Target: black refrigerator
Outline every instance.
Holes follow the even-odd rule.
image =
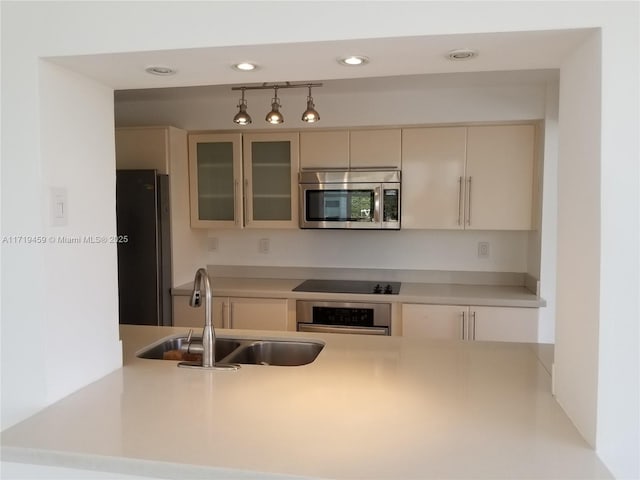
[[[168,326],[172,325],[171,278],[171,256],[169,182],[168,175],[158,174],[156,170],[117,170],[116,185],[117,232],[119,240],[117,247],[118,265],[119,318],[121,324]]]

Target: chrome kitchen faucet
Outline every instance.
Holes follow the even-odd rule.
[[[215,359],[215,355],[216,337],[212,319],[212,292],[210,279],[205,268],[199,268],[195,274],[193,291],[189,302],[191,307],[198,308],[202,306],[202,291],[204,288],[204,309],[205,319],[201,342],[202,360],[201,364],[194,362],[181,362],[177,365],[180,367],[217,369],[238,369],[240,365],[234,364],[216,364]],[[191,331],[187,345],[187,351],[196,350],[200,350],[199,346],[196,341],[191,340]]]

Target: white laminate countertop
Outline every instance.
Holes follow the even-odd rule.
[[[239,371],[207,371],[176,368],[176,362],[138,359],[134,352],[166,336],[185,333],[179,328],[122,325],[125,366],[2,433],[2,461],[37,463],[165,478],[280,478],[286,475],[310,478],[358,479],[487,479],[583,479],[612,478],[591,448],[586,444],[550,393],[550,379],[530,345],[509,343],[439,342],[407,338],[282,332],[219,331],[219,335],[322,340],[326,345],[314,363],[297,367],[243,365]]]
[[[528,307],[535,308],[545,306],[546,302],[523,286],[487,285],[464,285],[403,282],[398,295],[379,295],[296,292],[292,290],[304,280],[298,279],[286,279],[217,277],[212,279],[213,295],[220,297],[259,297],[322,300],[378,302],[420,303],[429,304],[516,307]],[[194,283],[188,283],[172,289],[172,295],[190,295]]]

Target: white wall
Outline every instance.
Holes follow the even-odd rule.
[[[226,230],[210,231],[209,236],[217,239],[217,251],[203,252],[205,264],[220,265],[294,266],[428,270],[526,272],[527,232],[482,232],[422,231],[412,230],[365,232],[359,231],[340,231],[260,230],[246,229],[241,232]],[[491,259],[477,259],[477,244],[482,240],[491,244]],[[265,238],[270,240],[270,251],[266,254],[258,252],[258,241]]]
[[[561,72],[560,101],[560,116],[575,118],[571,124],[561,123],[558,180],[563,190],[559,193],[558,211],[557,314],[562,321],[557,322],[555,359],[556,369],[556,397],[590,444],[596,445],[598,336],[599,313],[600,221],[600,134],[600,62],[594,60],[600,56],[600,34],[596,33],[563,65]],[[578,330],[580,338],[573,338]]]
[[[638,478],[640,472],[638,452],[640,448],[640,395],[639,391],[640,361],[638,350],[639,329],[638,262],[639,246],[638,223],[638,188],[639,172],[637,135],[638,127],[638,54],[628,57],[624,52],[628,45],[638,45],[638,5],[633,12],[618,12],[616,28],[610,26],[584,43],[561,67],[560,96],[560,159],[558,173],[559,192],[556,363],[558,400],[588,441],[594,445],[605,462],[618,478]]]
[[[207,234],[219,240],[216,252],[209,251],[205,243],[200,242],[199,254],[202,264],[237,265],[368,267],[381,268],[526,272],[527,268],[527,234],[523,232],[403,231],[397,232],[361,232],[278,230],[257,231],[245,230],[213,230]],[[525,75],[499,86],[478,85],[479,81],[487,84],[486,74],[469,74],[460,79],[460,75],[423,76],[417,87],[406,88],[406,82],[389,79],[384,90],[369,88],[364,80],[328,82],[314,94],[316,106],[322,114],[321,128],[372,125],[436,124],[452,122],[513,121],[540,119],[545,116],[546,86],[543,82],[530,83]],[[167,124],[190,130],[220,130],[239,129],[232,121],[237,102],[237,92],[218,87],[196,87],[169,90],[165,92],[149,91],[138,93],[128,92],[115,102],[116,126]],[[286,123],[291,128],[304,127],[296,109],[304,109],[306,94],[305,90],[290,90],[281,94]],[[257,118],[269,104],[269,92],[251,92],[250,103]],[[491,258],[477,259],[478,241],[490,241]],[[258,253],[257,245],[260,238],[270,238],[271,248],[268,254]],[[190,235],[189,223],[181,222],[184,237]],[[335,93],[352,87],[357,93]],[[265,128],[262,122],[256,122],[259,128]]]
[[[426,75],[421,88],[396,88],[393,77],[389,78],[387,91],[371,90],[360,86],[361,80],[340,80],[341,89],[353,90],[348,93],[336,92],[331,82],[325,82],[326,86],[317,88],[313,92],[316,107],[321,116],[321,121],[312,127],[301,121],[300,117],[306,105],[306,90],[300,89],[279,91],[285,122],[283,126],[270,126],[262,120],[268,111],[272,92],[252,91],[247,93],[248,111],[255,121],[250,128],[239,127],[231,121],[237,110],[238,94],[227,88],[193,88],[171,89],[171,96],[157,97],[151,92],[135,100],[130,92],[120,97],[116,95],[116,125],[121,126],[152,125],[171,125],[188,130],[233,130],[300,128],[324,128],[348,126],[391,125],[522,120],[543,119],[545,108],[545,83],[526,82],[526,77],[520,80],[524,83],[498,86],[474,86],[474,78],[483,79],[482,75],[475,74],[466,82],[456,78],[461,74],[435,75],[439,80],[436,85]],[[446,85],[448,77],[455,86]]]
[[[540,153],[544,158],[544,162],[538,174],[542,189],[539,200],[539,229],[529,234],[528,253],[528,273],[540,280],[540,296],[546,300],[547,305],[539,310],[538,341],[542,343],[551,343],[555,342],[556,312],[556,276],[557,254],[557,217],[558,183],[557,173],[558,165],[558,107],[559,85],[555,82],[548,82],[546,90],[546,103],[544,124],[541,134],[544,142]]]
[[[597,257],[603,266],[593,273],[600,288],[595,291],[600,308],[579,322],[571,321],[575,311],[558,312],[558,324],[568,325],[556,348],[579,349],[585,328],[589,335],[596,327],[598,352],[589,346],[577,376],[589,368],[598,368],[598,383],[583,381],[590,418],[573,417],[580,429],[592,433],[593,416],[597,416],[596,449],[617,478],[640,478],[638,430],[638,276],[637,261],[639,237],[637,119],[638,71],[638,6],[637,2],[465,2],[465,14],[461,16],[459,2],[444,2],[378,3],[304,2],[276,4],[269,2],[166,2],[67,2],[2,2],[2,235],[39,232],[45,228],[41,207],[44,197],[41,170],[47,163],[47,154],[41,145],[39,129],[55,127],[40,124],[38,57],[108,52],[359,38],[592,27],[602,27],[601,57],[591,50],[591,63],[602,64],[602,118],[583,118],[578,106],[560,112],[560,150],[577,152],[586,135],[562,137],[562,132],[577,123],[602,140],[598,169],[585,181],[598,183],[595,212],[600,224],[594,231],[591,221],[558,232],[562,243],[582,232],[600,237]],[[48,285],[42,276],[51,277],[42,251],[25,247],[11,249],[3,244],[2,311],[3,427],[46,405],[45,365],[56,353],[44,350],[37,328],[43,325],[44,301],[36,294]],[[585,92],[584,79],[572,73],[582,61],[569,56],[559,100],[570,106],[574,100],[562,100],[572,89]],[[75,137],[79,145],[68,162],[88,161],[82,152],[91,139],[110,142],[114,132],[96,131],[94,135]],[[112,115],[102,102],[102,93],[95,92],[85,99],[92,118]],[[96,289],[114,290],[115,261],[106,270],[97,272]],[[576,298],[576,288],[565,282],[558,294],[578,309],[583,298]],[[559,174],[559,202],[572,198],[571,181]],[[7,398],[5,372],[11,382],[23,377],[25,386],[20,393]],[[66,312],[76,323],[83,314],[57,304],[52,314],[56,319]],[[83,128],[76,119],[60,116],[57,128]],[[23,351],[13,347],[28,338],[33,356],[15,355]],[[67,266],[69,276],[86,273],[86,266],[75,263]],[[70,303],[77,300],[72,285],[61,292]],[[83,361],[66,365],[67,371],[83,372]],[[99,192],[112,180],[107,177],[95,184]],[[99,343],[106,349],[116,341],[112,336]],[[100,199],[108,206],[114,196],[102,193]],[[101,329],[105,318],[87,319]],[[322,28],[307,29],[309,16]],[[564,402],[582,403],[582,397],[565,397]],[[83,339],[80,331],[69,338],[72,343]],[[591,407],[594,391],[598,398],[595,413]],[[244,19],[246,28],[238,29],[237,18]],[[106,218],[103,228],[110,228],[113,220]],[[566,374],[563,381],[574,381]],[[561,152],[559,165],[565,161]]]
[[[640,478],[640,354],[638,346],[640,338],[640,159],[638,135],[640,128],[640,56],[637,51],[640,40],[640,4],[636,2],[632,11],[617,11],[614,24],[602,30],[602,118],[600,196],[600,298],[598,342],[598,382],[597,451],[609,467],[622,478]],[[635,456],[626,452],[635,449]],[[633,53],[626,51],[631,44]]]
[[[19,162],[3,163],[3,195],[12,194],[3,201],[3,236],[22,240],[20,245],[3,242],[2,425],[13,423],[115,369],[121,365],[121,348],[118,336],[116,273],[113,268],[116,258],[115,244],[63,243],[61,238],[74,241],[85,236],[107,236],[115,233],[115,182],[113,158],[113,116],[109,111],[113,96],[111,89],[61,68],[33,59],[30,69],[38,84],[32,92],[39,107],[38,123],[31,125],[29,138],[3,136],[3,157],[5,144],[19,152]],[[65,188],[67,196],[67,226],[52,226],[50,216],[50,188]]]
[[[38,296],[44,304],[42,329],[45,335],[41,353],[46,360],[46,400],[50,403],[121,366],[122,354],[118,329],[117,274],[113,267],[117,262],[116,243],[109,239],[116,234],[115,204],[114,121],[108,110],[113,101],[112,90],[91,80],[42,60],[39,65],[40,89],[40,147],[42,158],[42,188],[44,195],[44,231],[49,243],[44,248],[43,289]],[[66,188],[68,224],[64,226],[50,226],[48,187]],[[80,244],[51,243],[49,238],[60,237],[83,240]],[[84,236],[106,238],[104,243],[84,242]],[[11,395],[19,393],[19,385],[13,385]],[[95,115],[95,111],[103,111],[104,115]],[[69,345],[69,339],[78,339]]]

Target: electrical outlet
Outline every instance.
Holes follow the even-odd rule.
[[[485,259],[490,257],[490,246],[489,242],[478,242],[478,247],[477,254],[478,258],[483,258]]]
[[[214,251],[218,250],[218,246],[219,242],[217,237],[209,237],[207,240],[207,247],[208,251]]]
[[[258,249],[259,253],[261,253],[265,254],[269,253],[270,247],[270,240],[267,238],[263,238],[259,240]]]

